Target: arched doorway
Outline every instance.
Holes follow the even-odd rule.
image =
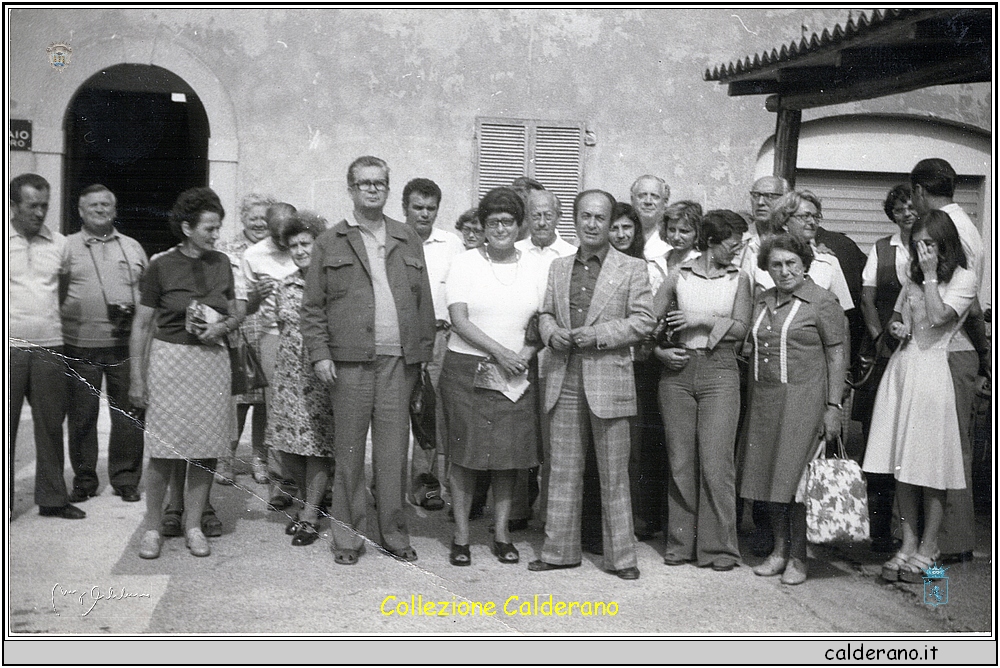
[[[184,80],[166,69],[151,65],[120,64],[105,69],[92,76],[80,86],[67,108],[64,122],[65,138],[63,204],[65,233],[75,232],[80,226],[76,205],[80,190],[91,184],[101,182],[117,195],[119,230],[139,240],[150,256],[175,244],[167,223],[167,215],[178,194],[187,188],[208,185],[208,155],[209,127],[207,114],[197,94]]]

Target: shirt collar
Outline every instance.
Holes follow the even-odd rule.
[[[599,265],[603,266],[603,264],[610,250],[610,243],[601,249],[595,252],[586,254],[582,247],[578,248],[575,256],[577,261],[584,263],[588,262],[591,258],[596,258]]]
[[[90,241],[107,242],[118,238],[120,234],[116,228],[112,227],[112,231],[107,235],[102,237],[95,235],[83,228],[81,228],[81,234],[85,243],[85,244]]]
[[[51,231],[46,224],[43,224],[36,235],[48,241],[53,241],[54,237]],[[8,221],[9,237],[21,236],[27,240],[29,239],[16,229],[10,221]]]
[[[816,300],[817,296],[817,290],[822,290],[812,280],[807,274],[803,282],[791,295],[805,302],[812,302]],[[775,311],[777,307],[777,296],[778,292],[776,288],[772,288],[765,291],[758,301],[765,303],[771,311]]]
[[[721,278],[723,275],[712,277],[708,276],[704,270],[700,262],[694,262],[693,259],[688,259],[679,267],[683,271],[687,271],[695,275],[708,280],[712,280],[712,278]],[[722,269],[727,274],[738,273],[740,268],[732,264]]]

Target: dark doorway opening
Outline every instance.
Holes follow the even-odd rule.
[[[206,112],[194,90],[176,74],[157,66],[121,64],[108,68],[94,75],[81,86],[68,107],[65,120],[66,136],[63,231],[68,234],[79,230],[78,199],[81,190],[91,184],[102,183],[113,191],[117,198],[118,227],[121,232],[137,239],[151,256],[177,243],[169,231],[168,214],[178,194],[188,188],[207,185],[209,125]]]

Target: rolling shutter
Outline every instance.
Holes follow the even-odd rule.
[[[822,200],[823,218],[823,228],[848,234],[866,255],[877,239],[894,233],[898,228],[886,217],[882,204],[889,190],[897,184],[909,182],[909,174],[834,171],[830,170],[798,170],[796,176],[796,189],[813,191]],[[965,210],[976,225],[981,231],[982,177],[959,176],[956,182],[955,201]]]

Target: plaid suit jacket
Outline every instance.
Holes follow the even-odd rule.
[[[584,391],[590,408],[596,417],[607,419],[636,415],[636,398],[630,345],[638,342],[652,331],[655,321],[651,313],[652,297],[646,264],[642,259],[629,257],[611,247],[601,269],[584,326],[593,328],[597,338],[597,347],[577,352],[583,356]],[[569,296],[572,267],[576,254],[554,260],[550,268],[546,293],[538,324],[542,340],[547,346],[552,333],[558,328],[570,329]],[[550,350],[548,357],[545,402],[545,411],[551,411],[560,396],[570,352]]]

